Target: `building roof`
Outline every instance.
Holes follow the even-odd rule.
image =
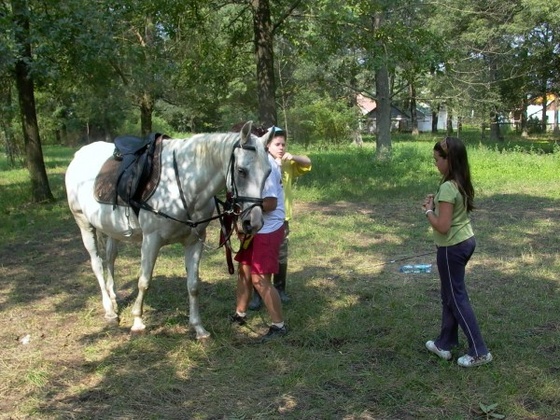
[[[362,115],[366,115],[368,114],[376,108],[376,102],[374,99],[367,97],[362,94],[358,94],[356,97],[356,101],[357,105],[360,109]]]
[[[375,116],[376,110],[377,105],[375,100],[361,94],[356,95],[356,103],[360,110],[363,116],[368,115]],[[393,105],[391,105],[391,119],[412,119],[408,113]],[[419,119],[423,119],[427,115],[429,115],[429,110],[421,106],[417,106],[417,115]]]

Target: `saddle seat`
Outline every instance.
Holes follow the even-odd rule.
[[[159,135],[157,134],[151,134],[143,138],[128,135],[124,136],[120,136],[114,139],[115,148],[114,155],[115,159],[122,160],[124,155],[132,154],[136,154],[141,151],[153,141],[157,140],[151,136]]]

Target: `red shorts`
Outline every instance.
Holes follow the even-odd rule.
[[[235,260],[242,264],[251,266],[251,274],[274,274],[278,273],[279,267],[279,250],[284,238],[284,226],[273,232],[264,234],[256,234],[253,238],[247,249],[242,249],[235,255]]]

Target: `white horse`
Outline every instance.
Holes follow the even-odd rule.
[[[92,268],[100,287],[106,320],[118,323],[118,311],[114,286],[114,264],[117,254],[117,243],[121,241],[141,243],[141,267],[138,282],[138,295],[131,310],[134,320],[130,332],[141,332],[146,328],[142,319],[144,297],[149,285],[160,248],[166,244],[183,243],[189,300],[189,324],[195,329],[197,339],[205,338],[210,335],[202,325],[199,310],[198,296],[199,278],[199,264],[203,249],[207,225],[212,218],[215,206],[214,197],[226,188],[239,210],[244,232],[248,234],[255,233],[262,227],[262,207],[254,203],[262,202],[261,193],[266,179],[271,170],[264,145],[269,134],[259,138],[251,134],[251,122],[243,126],[240,133],[200,134],[187,139],[164,139],[161,153],[161,177],[153,194],[146,202],[148,209],[139,209],[138,217],[128,206],[99,203],[94,196],[94,186],[96,178],[105,162],[113,155],[115,144],[105,142],[96,142],[85,146],[78,151],[67,169],[65,180],[69,207],[80,229],[83,242],[90,255]]]

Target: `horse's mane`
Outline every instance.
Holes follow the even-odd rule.
[[[229,163],[229,157],[231,153],[233,144],[239,137],[239,132],[232,132],[198,133],[191,137],[184,139],[179,143],[179,148],[186,147],[196,154],[199,158],[204,156],[211,157],[211,156],[218,161]],[[180,145],[183,141],[185,146],[180,146]]]
[[[265,128],[263,124],[257,125],[253,124],[252,127],[251,132],[252,134],[257,136],[258,137],[262,137],[268,131],[267,128]],[[231,131],[236,132],[240,132],[242,128],[247,121],[242,121],[232,126]]]

